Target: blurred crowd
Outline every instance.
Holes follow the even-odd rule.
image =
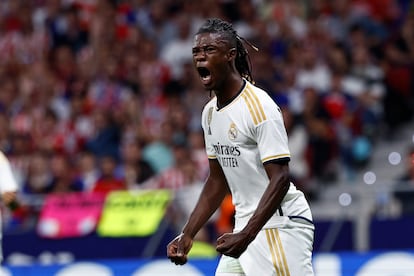
[[[219,17],[232,22],[239,35],[258,47],[258,52],[246,45],[249,52],[256,84],[266,90],[283,110],[292,156],[290,167],[293,181],[312,200],[317,200],[318,185],[339,181],[352,181],[356,171],[370,163],[371,152],[379,138],[392,139],[396,130],[412,119],[414,107],[414,4],[407,0],[139,0],[1,0],[0,5],[0,148],[9,158],[19,184],[21,198],[76,191],[108,192],[113,190],[166,188],[176,190],[183,206],[177,205],[186,216],[208,173],[208,162],[205,154],[200,121],[201,111],[211,95],[201,87],[197,73],[193,68],[191,50],[195,31],[207,17]]]

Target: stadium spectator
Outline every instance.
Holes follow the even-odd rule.
[[[119,147],[121,140],[120,126],[114,122],[113,113],[106,109],[95,108],[92,115],[93,117],[93,135],[87,140],[85,145],[85,149],[90,151],[94,153],[98,158],[102,156],[109,155],[113,156],[117,161],[119,157]]]
[[[77,182],[79,182],[82,188],[82,191],[87,192],[93,191],[97,181],[100,176],[100,173],[98,165],[98,161],[96,155],[91,152],[87,151],[83,151],[77,154],[75,173],[75,178]]]
[[[72,154],[76,154],[85,149],[85,144],[88,140],[92,138],[94,129],[91,107],[87,101],[86,97],[85,88],[86,84],[81,80],[75,80],[69,84],[69,88],[67,91],[68,98],[69,114],[68,119],[64,123],[64,127],[65,131],[71,139],[71,143],[68,143],[71,145],[69,153]]]
[[[293,116],[292,111],[286,106],[282,106],[281,108],[285,125],[289,140],[289,148],[291,152],[291,158],[289,166],[289,170],[293,181],[298,188],[309,198],[312,196],[312,187],[310,187],[310,174],[311,176],[309,165],[307,158],[308,141],[309,137],[303,122],[299,121],[299,118]]]
[[[145,188],[158,189],[169,189],[174,191],[180,189],[186,185],[196,180],[200,180],[198,176],[195,178],[192,171],[188,169],[188,162],[194,163],[191,150],[189,147],[188,141],[184,138],[179,137],[174,141],[172,143],[172,151],[173,159],[171,167],[166,168],[156,175],[150,179],[145,184]]]
[[[344,169],[342,170],[347,174],[344,179],[352,179],[352,175],[354,171],[354,157],[352,154],[352,146],[357,135],[359,134],[358,129],[358,125],[359,120],[357,112],[357,100],[346,92],[342,85],[344,78],[343,74],[339,72],[333,72],[331,88],[321,97],[321,103],[322,107],[327,113],[330,127],[334,132],[333,134],[336,140],[339,157],[339,161]]]
[[[200,130],[200,123],[201,118],[200,111],[205,103],[209,101],[209,97],[205,93],[200,84],[197,78],[196,73],[193,68],[192,63],[188,63],[184,65],[184,70],[185,72],[179,82],[180,87],[181,91],[181,100],[185,106],[187,110],[189,118],[187,119],[189,123],[188,127],[190,131],[196,130]]]
[[[148,142],[147,142],[143,148],[143,159],[148,162],[156,174],[160,173],[166,169],[170,168],[173,165],[174,161],[173,153],[171,148],[172,142],[171,140],[174,132],[173,127],[170,121],[166,121],[161,124],[161,130],[158,139],[153,138]]]
[[[191,55],[192,37],[191,26],[192,28],[191,16],[187,14],[179,14],[173,21],[177,27],[178,33],[176,37],[162,47],[160,54],[161,59],[168,64],[172,74],[172,79],[177,80],[183,77],[183,67],[186,63],[191,62]]]
[[[208,163],[208,158],[204,148],[204,138],[203,133],[201,129],[197,130],[194,130],[190,132],[188,137],[188,141],[191,151],[191,156],[196,166],[197,175],[199,180],[203,180],[207,178],[209,172]]]
[[[97,192],[106,194],[112,191],[122,190],[126,190],[127,188],[124,178],[116,177],[116,171],[117,159],[111,155],[103,155],[98,159],[99,165],[100,175],[93,187],[92,192]]]
[[[355,94],[361,106],[361,115],[362,133],[374,141],[376,137],[380,132],[380,125],[383,118],[383,108],[382,103],[386,90],[384,83],[384,72],[378,62],[370,52],[366,44],[360,46],[356,46],[351,49],[350,80],[352,81],[350,85],[356,85],[360,87]]]
[[[337,142],[335,134],[330,121],[329,115],[322,103],[317,91],[311,87],[303,90],[304,104],[303,119],[309,137],[308,140],[309,141],[307,157],[309,162],[311,177],[315,177],[317,181],[331,182],[337,177],[336,164],[338,156]]]
[[[227,194],[223,200],[223,201],[219,209],[219,211],[215,224],[216,231],[218,236],[221,236],[222,234],[231,232],[234,227],[234,222],[235,208],[233,203],[231,194]]]
[[[318,56],[316,47],[311,45],[307,45],[302,48],[301,60],[300,65],[296,73],[296,78],[295,85],[301,89],[310,88],[314,89],[318,93],[323,93],[327,91],[330,87],[331,83],[331,73],[327,65],[325,60]]]
[[[87,99],[89,104],[91,104],[92,108],[98,108],[106,110],[121,108],[124,104],[132,99],[132,92],[130,88],[122,84],[118,76],[119,63],[116,56],[109,55],[103,62],[103,68],[99,71],[99,75],[91,82],[89,88],[87,92]]]
[[[30,159],[27,173],[22,190],[24,194],[45,195],[51,190],[52,180],[52,173],[50,169],[50,160],[49,156],[45,153],[40,151],[36,151],[30,155]]]
[[[384,44],[384,55],[385,75],[384,80],[387,88],[384,100],[384,119],[386,124],[389,129],[389,134],[391,138],[394,131],[411,119],[413,115],[413,101],[414,97],[412,92],[413,86],[413,73],[414,53],[414,15],[409,15],[404,20],[400,29],[393,34]]]
[[[11,132],[10,136],[10,145],[7,152],[5,152],[11,165],[14,174],[20,186],[23,187],[27,177],[32,157],[36,155],[32,150],[32,140],[30,136],[22,134]]]
[[[121,158],[120,163],[117,167],[116,172],[117,176],[121,178],[127,178],[130,185],[128,185],[128,189],[134,189],[138,188],[147,180],[154,175],[154,171],[149,163],[143,159],[142,152],[142,145],[136,140],[128,140],[124,141],[121,147]]]
[[[61,194],[65,194],[73,192],[77,192],[82,191],[83,187],[82,188],[82,183],[76,180],[73,167],[71,160],[64,155],[58,153],[53,155],[50,159],[50,163],[51,179],[50,187],[47,192],[48,193]]]
[[[142,59],[139,66],[137,78],[139,82],[139,98],[141,111],[140,114],[141,119],[146,132],[149,139],[158,139],[161,134],[161,126],[166,116],[167,103],[164,91],[164,87],[170,79],[170,70],[168,66],[165,62],[161,61],[155,51],[156,44],[151,40],[144,40],[142,47]]]
[[[83,24],[81,14],[82,9],[74,4],[68,6],[62,7],[60,11],[56,17],[50,16],[46,19],[46,23],[48,31],[50,34],[52,46],[53,48],[57,48],[63,46],[67,46],[74,52],[78,52],[89,43],[89,33]]]
[[[169,8],[171,8],[172,3],[166,3],[161,0],[151,1],[145,8],[138,10],[140,16],[137,23],[147,36],[151,38],[156,39],[157,52],[159,52],[162,46],[167,44],[176,36],[177,32],[175,25],[170,22],[172,14],[171,15]]]
[[[199,176],[196,163],[191,158],[180,161],[180,172],[183,177],[183,182],[182,186],[173,187],[174,193],[174,201],[169,211],[169,219],[171,219],[174,224],[175,230],[179,232],[184,226],[191,214],[191,210],[194,208],[203,188],[204,184],[203,180],[199,178]],[[218,211],[199,232],[195,238],[195,240],[211,243],[215,238],[217,234],[214,223],[218,215]],[[175,178],[171,176],[170,180],[174,180]]]

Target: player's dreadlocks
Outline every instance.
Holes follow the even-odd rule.
[[[226,39],[227,39],[231,46],[236,48],[237,55],[235,61],[235,65],[237,70],[241,76],[245,78],[249,81],[253,83],[254,82],[252,77],[251,70],[251,64],[247,49],[243,45],[242,41],[246,42],[249,46],[258,51],[258,49],[253,45],[245,39],[239,36],[231,24],[227,22],[217,18],[213,18],[211,19],[207,19],[206,23],[201,26],[196,34],[207,33],[220,33]]]

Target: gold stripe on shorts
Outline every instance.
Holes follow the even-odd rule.
[[[285,276],[290,276],[290,274],[285,254],[281,240],[279,234],[278,229],[265,229],[267,239],[272,257],[273,264],[275,268],[276,274],[276,275]]]

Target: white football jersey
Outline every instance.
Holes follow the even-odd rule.
[[[288,147],[287,135],[280,109],[269,95],[264,91],[245,80],[245,84],[239,94],[227,105],[220,109],[217,108],[217,100],[215,96],[204,108],[202,114],[202,125],[204,132],[207,154],[210,159],[217,159],[223,170],[231,192],[236,211],[235,220],[235,230],[241,230],[246,224],[255,211],[260,200],[269,183],[269,179],[264,168],[264,163],[279,160],[290,160],[290,153]],[[308,221],[312,220],[309,206],[302,192],[291,183],[289,190],[279,209],[266,224],[263,228],[283,227],[289,218],[303,218]]]
[[[10,163],[6,156],[0,150],[0,193],[17,191],[18,187],[18,185],[12,173]],[[0,262],[1,264],[3,258],[1,244],[0,245]],[[2,231],[0,231],[0,241],[1,243],[2,235]],[[2,227],[2,221],[0,218],[0,230]]]
[[[9,162],[6,156],[0,151],[0,192],[15,191],[19,188],[16,181],[12,173],[11,167]]]

